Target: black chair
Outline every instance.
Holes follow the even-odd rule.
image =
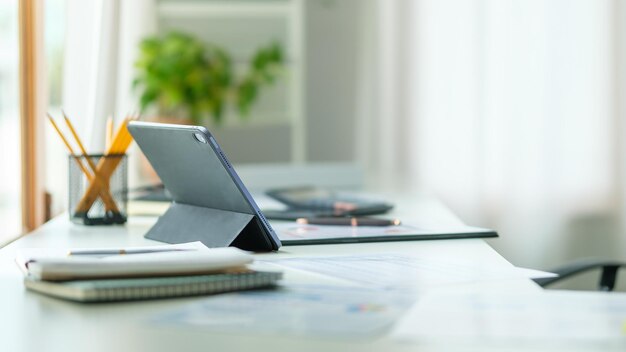
[[[567,278],[592,270],[601,268],[601,274],[598,286],[598,291],[611,291],[614,289],[618,274],[618,270],[621,268],[626,268],[626,262],[597,259],[581,259],[568,264],[564,266],[550,271],[560,275],[553,278],[547,278],[533,279],[537,284],[544,288],[549,285]]]

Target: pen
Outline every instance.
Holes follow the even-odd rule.
[[[299,224],[331,225],[342,226],[396,226],[401,224],[401,221],[398,219],[387,219],[367,218],[363,217],[359,218],[355,217],[319,217],[315,218],[299,218],[295,220]]]
[[[188,249],[175,249],[177,248],[169,249],[134,249],[130,248],[128,249],[108,249],[104,250],[100,249],[83,249],[73,250],[68,253],[68,256],[85,255],[116,255],[135,254],[156,253],[165,252],[188,251]]]

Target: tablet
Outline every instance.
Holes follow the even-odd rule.
[[[260,210],[217,142],[205,127],[131,121],[128,126],[129,131],[171,195],[173,202],[168,210],[147,233],[145,237],[169,243],[179,243],[195,241],[201,241],[209,247],[235,246],[243,249],[259,251],[276,250],[281,246],[280,240]]]

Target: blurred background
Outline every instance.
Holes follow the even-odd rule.
[[[470,0],[233,0],[133,0],[49,0],[41,3],[40,34],[42,109],[58,117],[62,108],[75,122],[93,152],[102,150],[107,115],[119,121],[128,113],[139,112],[147,119],[204,124],[215,134],[232,161],[240,167],[270,167],[274,165],[312,165],[360,171],[367,189],[422,193],[437,196],[468,224],[498,229],[501,237],[488,242],[514,265],[545,269],[577,258],[593,256],[626,260],[626,141],[626,4],[618,0]],[[0,41],[12,50],[0,51],[0,220],[3,224],[2,243],[23,232],[20,216],[20,149],[17,4],[4,0],[0,4]],[[149,92],[155,79],[145,65],[168,62],[156,48],[191,47],[199,42],[213,48],[218,66],[234,87],[212,100],[199,102],[171,91]],[[48,201],[51,216],[63,212],[67,205],[67,154],[48,126],[42,123],[42,188],[49,194]],[[153,183],[135,148],[131,153],[131,188]],[[172,32],[185,40],[182,45],[166,41]],[[179,70],[194,69],[187,60]]]

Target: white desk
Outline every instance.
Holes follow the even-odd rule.
[[[148,318],[160,312],[204,299],[202,297],[109,304],[82,304],[63,301],[26,291],[22,284],[22,275],[13,262],[15,249],[29,247],[74,247],[129,246],[156,244],[142,236],[154,222],[155,218],[131,218],[127,226],[93,227],[73,225],[64,217],[59,217],[30,234],[0,250],[0,351],[72,351],[77,350],[100,351],[216,351],[229,350],[282,351],[333,351],[366,350],[390,351],[415,350],[426,351],[433,350],[468,349],[467,345],[455,345],[455,341],[435,341],[416,344],[399,343],[385,337],[366,341],[330,340],[285,336],[249,335],[245,336],[212,334],[194,329],[157,327],[147,322]],[[258,257],[277,257],[385,252],[410,253],[452,262],[477,264],[502,268],[512,266],[481,239],[375,243],[284,247],[276,253],[257,254]],[[452,222],[460,221],[439,202],[408,198],[397,203],[404,214],[419,213],[445,218]],[[457,285],[447,289],[462,290],[503,290],[530,291],[540,289],[531,281],[524,278],[490,283]],[[308,279],[305,273],[287,271],[285,280]],[[501,345],[474,346],[479,350],[501,350]]]

